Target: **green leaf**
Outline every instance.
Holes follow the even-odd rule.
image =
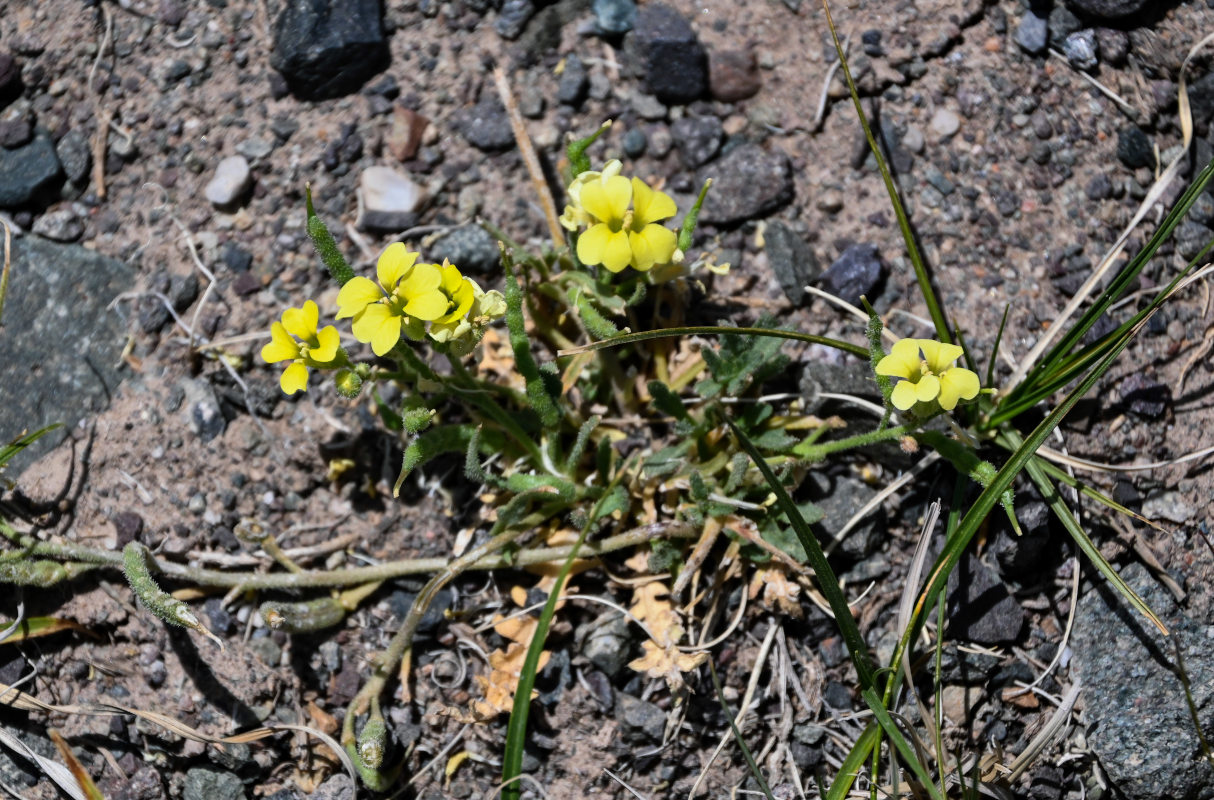
[[[510,341],[516,365],[526,384],[526,394],[529,402],[545,428],[553,429],[559,426],[562,417],[557,403],[561,392],[559,378],[541,372],[532,354],[524,320],[522,291],[513,268],[513,259],[508,251],[503,251],[502,262],[506,272],[505,295],[507,306],[506,318]]]
[[[570,163],[571,179],[575,178],[582,173],[590,170],[590,161],[584,152],[611,126],[611,120],[604,123],[593,133],[586,137],[570,142],[566,148],[566,155]]]
[[[354,277],[353,271],[338,248],[335,240],[321,219],[316,215],[313,205],[310,185],[305,189],[306,209],[306,228],[317,252],[333,279],[341,286]]]

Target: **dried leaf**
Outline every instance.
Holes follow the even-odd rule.
[[[771,567],[757,570],[749,585],[749,596],[751,600],[761,595],[761,604],[769,610],[781,612],[798,620],[804,615],[799,600],[801,589],[799,585],[789,579],[784,565],[774,561]]]

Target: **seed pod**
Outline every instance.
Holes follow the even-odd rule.
[[[387,747],[387,728],[382,716],[375,715],[371,717],[364,726],[358,737],[358,754],[364,765],[373,769],[377,769],[382,765]]]
[[[214,634],[201,623],[184,602],[176,599],[158,587],[152,576],[151,565],[152,557],[147,547],[139,542],[130,542],[123,548],[123,566],[126,577],[134,592],[143,605],[156,616],[167,623],[192,629],[208,637],[222,648],[223,644]]]
[[[268,601],[261,605],[260,612],[267,625],[274,630],[282,630],[288,633],[305,633],[319,630],[339,624],[347,614],[346,610],[334,597],[324,597],[312,601],[291,603],[287,602]]]

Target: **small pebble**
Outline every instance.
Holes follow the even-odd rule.
[[[223,159],[216,168],[215,176],[207,185],[204,191],[205,198],[216,208],[226,208],[236,203],[248,190],[253,180],[248,162],[243,156],[235,155]]]
[[[1017,27],[1014,37],[1017,45],[1030,54],[1039,55],[1045,51],[1048,43],[1048,23],[1046,18],[1037,15],[1031,10],[1027,10]]]
[[[940,136],[945,138],[950,137],[956,134],[960,127],[960,119],[957,114],[946,108],[939,108],[934,113],[929,124],[933,131]]]
[[[1077,68],[1086,71],[1093,69],[1097,66],[1097,38],[1095,32],[1089,28],[1069,34],[1063,42],[1063,51],[1070,63]]]
[[[363,170],[360,178],[358,228],[368,230],[399,231],[411,226],[416,221],[416,214],[424,202],[424,193],[421,187],[404,174],[387,167],[374,166]]]

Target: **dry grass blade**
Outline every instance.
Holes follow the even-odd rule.
[[[1196,54],[1214,40],[1214,34],[1210,34],[1197,43],[1189,52],[1180,68],[1178,92],[1178,115],[1182,133],[1182,149],[1157,178],[1133,217],[1091,274],[1064,309],[1019,364],[1005,385],[1017,387],[1050,345],[1068,327],[1064,324],[1086,300],[1112,267],[1115,260],[1123,250],[1130,236],[1153,206],[1160,201],[1169,185],[1179,172],[1190,148],[1193,132],[1192,118],[1185,77],[1189,66]]]
[[[1014,783],[1034,761],[1054,737],[1061,730],[1068,719],[1082,689],[1081,683],[1077,680],[1063,698],[1061,703],[1045,726],[1041,730],[1030,742],[1028,746],[1010,765],[1010,771],[1006,778],[1008,784]]]
[[[83,791],[68,767],[56,761],[43,757],[35,752],[19,739],[0,727],[0,743],[34,764],[63,791],[75,800],[91,800]]]
[[[921,533],[910,564],[899,604],[897,618],[897,628],[900,636],[910,624],[924,567],[930,552],[929,544],[939,516],[940,508],[939,501],[933,501],[930,505],[921,529]],[[901,666],[906,680],[906,687],[913,695],[919,710],[920,717],[934,741],[935,737],[933,718],[916,691],[909,658],[903,657]],[[942,754],[936,753],[938,759]]]
[[[603,771],[634,797],[638,800],[648,800],[646,798],[617,775],[605,767]]]
[[[76,757],[66,740],[56,730],[52,729],[49,732],[50,737],[56,746],[76,782],[89,800],[105,800],[104,796],[83,766]]]
[[[4,254],[3,269],[0,273],[0,323],[2,323],[3,309],[8,288],[11,268],[11,245],[12,233],[9,225],[0,219],[0,225],[3,225],[4,231]]]
[[[545,179],[544,174],[505,74],[501,67],[496,67],[493,72],[494,81],[503,105],[506,110],[517,145],[532,182],[534,190],[542,206],[551,237],[554,243],[559,244],[565,241],[565,233],[560,224],[554,201]]]
[[[22,710],[75,715],[132,715],[157,725],[185,739],[215,745],[247,743],[261,740],[284,730],[301,731],[322,741],[336,753],[353,780],[357,783],[357,775],[353,763],[345,751],[335,739],[313,728],[283,723],[256,729],[239,734],[223,737],[211,736],[160,713],[135,709],[113,703],[55,705],[44,702],[14,687],[0,683],[0,703]],[[0,738],[7,734],[0,728]]]

